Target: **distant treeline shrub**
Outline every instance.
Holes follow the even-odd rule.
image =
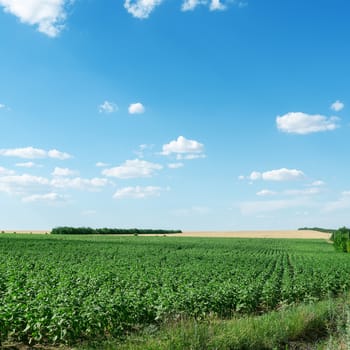
[[[88,227],[69,227],[65,226],[63,227],[56,227],[51,230],[51,234],[70,235],[89,235],[93,234],[98,235],[123,235],[127,234],[127,235],[150,234],[169,234],[182,233],[182,230],[173,230],[151,229],[139,229],[133,228],[129,229],[111,228],[99,228],[95,229]]]
[[[334,233],[338,231],[335,229],[331,229],[316,227],[301,227],[303,228],[298,228],[298,230],[309,230],[322,232],[329,233],[333,234]]]
[[[345,227],[343,227],[332,233],[331,239],[334,243],[334,246],[336,250],[344,252],[350,252],[350,229]]]

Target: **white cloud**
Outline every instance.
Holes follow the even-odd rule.
[[[155,8],[160,5],[163,1],[164,0],[125,0],[124,5],[125,9],[134,17],[142,19],[144,18],[148,18]]]
[[[249,179],[253,181],[259,180],[261,179],[267,181],[285,181],[298,180],[304,178],[305,175],[302,171],[294,169],[280,168],[282,169],[279,169],[268,171],[262,173],[260,172],[254,171],[250,174]]]
[[[338,100],[336,101],[332,104],[330,108],[335,111],[337,112],[341,111],[344,107],[345,106],[343,102],[342,104],[342,102]]]
[[[177,159],[190,159],[201,158],[205,157],[204,153],[204,145],[194,140],[189,140],[182,136],[178,136],[177,140],[174,140],[167,144],[163,145],[161,155],[171,155],[172,153],[177,154]]]
[[[65,168],[55,167],[54,171],[52,173],[53,176],[73,176],[77,174],[77,171],[69,170],[71,169]]]
[[[38,188],[45,187],[49,185],[49,180],[45,178],[39,176],[35,176],[26,174],[19,175],[15,175],[12,173],[4,176],[0,176],[0,192],[5,192],[9,194],[22,194],[30,190]]]
[[[71,157],[72,156],[67,153],[58,151],[58,150],[55,149],[53,150],[48,151],[48,157],[51,158],[62,160],[65,160],[71,158]]]
[[[176,163],[170,163],[168,164],[168,168],[173,169],[175,169],[180,168],[184,166],[184,164],[180,162]]]
[[[206,158],[206,155],[204,154],[177,154],[176,159],[179,160],[190,160],[202,158]]]
[[[24,162],[20,163],[16,163],[15,165],[18,167],[30,168],[39,167],[40,165],[35,164],[37,163],[31,162]]]
[[[117,104],[108,101],[104,101],[99,107],[98,109],[100,113],[110,114],[111,113],[117,112],[119,108],[118,108]]]
[[[0,156],[15,157],[27,159],[30,159],[47,158],[47,157],[57,159],[63,160],[71,158],[71,157],[72,156],[67,153],[61,152],[55,149],[47,151],[46,150],[30,147],[24,147],[26,148],[4,149],[0,149]]]
[[[98,162],[94,165],[96,165],[96,167],[105,167],[109,166],[109,164],[102,162]]]
[[[113,197],[113,198],[117,199],[130,198],[138,199],[142,198],[160,196],[162,189],[161,187],[152,186],[148,186],[144,187],[137,186],[135,187],[127,187],[117,190]]]
[[[129,105],[128,110],[129,114],[143,114],[145,112],[145,108],[143,104],[138,102],[139,103],[133,103]]]
[[[125,0],[124,5],[125,9],[134,17],[141,19],[143,19],[148,18],[150,14],[155,8],[161,4],[163,0]]]
[[[254,181],[258,180],[262,178],[262,174],[260,172],[254,171],[250,174],[249,179],[253,181]]]
[[[15,172],[12,170],[7,169],[1,166],[0,167],[0,176],[5,175],[13,175]]]
[[[5,104],[0,103],[0,109],[3,109],[7,106]]]
[[[226,9],[226,6],[219,1],[221,0],[211,0],[209,7],[211,11],[221,11]]]
[[[271,196],[276,194],[276,192],[270,190],[264,189],[256,193],[257,196]]]
[[[65,9],[68,4],[74,2],[71,0],[0,0],[0,6],[4,7],[5,12],[10,13],[19,18],[22,23],[24,23],[37,26],[39,32],[43,33],[50,37],[57,37],[64,27],[64,22],[67,16]]]
[[[50,192],[52,193],[42,194],[36,194],[24,197],[22,199],[23,202],[48,202],[50,203],[64,201],[68,198],[67,197],[54,192]]]
[[[312,115],[300,112],[291,112],[281,116],[277,116],[276,120],[277,128],[283,132],[288,133],[300,134],[303,135],[311,133],[336,130],[335,129],[339,127],[337,123],[340,118],[334,117],[328,118],[324,116],[316,114],[317,115]]]
[[[208,1],[198,0],[185,0],[182,4],[182,8],[181,6],[182,11],[188,11],[193,10],[199,5],[208,3],[206,2]]]
[[[262,179],[268,181],[285,181],[298,180],[304,178],[304,174],[301,170],[292,169],[280,168],[282,169],[273,170],[262,173]]]
[[[244,180],[245,178],[245,176],[243,175],[239,175],[238,178],[238,180]]]
[[[222,0],[186,0],[182,2],[181,10],[184,11],[191,11],[193,10],[197,7],[201,5],[209,6],[210,11],[224,10],[226,9],[226,5],[225,5],[220,1]]]
[[[106,176],[115,177],[123,179],[136,178],[146,177],[150,177],[155,174],[156,170],[161,170],[163,167],[159,164],[149,162],[143,160],[135,159],[133,160],[128,160],[123,164],[119,166],[103,170],[102,174]]]
[[[98,178],[86,179],[78,177],[72,178],[59,177],[55,177],[55,178],[51,180],[51,185],[56,188],[72,189],[81,190],[95,191],[107,185],[108,184],[108,180],[104,178]]]

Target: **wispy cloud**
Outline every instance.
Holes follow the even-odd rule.
[[[50,185],[56,188],[81,190],[94,191],[98,190],[104,187],[108,184],[108,180],[104,178],[95,178],[87,179],[79,177],[70,178],[61,176],[57,176],[51,180]]]
[[[59,176],[73,176],[78,174],[78,172],[70,169],[66,168],[55,167],[54,171],[52,172],[52,176],[56,177]]]
[[[59,151],[55,149],[47,151],[42,149],[34,148],[30,146],[30,147],[21,148],[7,149],[0,149],[0,156],[13,157],[15,157],[27,159],[31,159],[50,158],[62,160],[68,159],[72,157],[70,154],[63,152]]]
[[[128,187],[122,188],[117,190],[114,195],[113,198],[117,199],[132,198],[137,199],[141,199],[149,197],[156,197],[160,196],[160,195],[163,190],[161,187],[153,186],[148,186],[144,187],[138,186],[134,186],[136,187]]]
[[[22,198],[22,201],[26,203],[38,202],[42,202],[53,203],[65,201],[67,200],[67,196],[59,194],[55,192],[49,192],[51,193],[41,194],[36,194],[28,196]]]
[[[176,169],[180,168],[184,166],[184,163],[180,162],[176,162],[178,163],[170,163],[168,164],[168,168],[172,169]]]
[[[42,166],[33,162],[29,161],[30,162],[23,162],[14,164],[18,167],[29,168],[40,167]]]
[[[98,109],[100,113],[109,114],[117,112],[119,108],[118,107],[114,102],[111,102],[106,100],[100,105],[99,105]]]
[[[221,11],[226,9],[228,7],[220,0],[186,0],[182,2],[181,10],[184,11],[192,11],[197,7],[201,5],[209,7],[210,11]]]
[[[162,165],[138,159],[128,160],[126,162],[119,166],[103,170],[102,174],[106,176],[119,178],[124,179],[135,178],[150,177],[154,175],[157,171],[162,169],[163,167]]]

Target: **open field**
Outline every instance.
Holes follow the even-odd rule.
[[[279,239],[283,238],[290,239],[329,239],[331,235],[327,233],[309,230],[287,230],[269,231],[264,231],[197,231],[185,232],[178,234],[167,234],[167,236],[172,237],[186,237],[221,238],[274,238]],[[46,234],[50,232],[50,230],[45,231],[41,230],[30,231],[28,230],[6,230],[2,232],[5,233],[30,234]],[[159,235],[160,234],[148,234],[140,236],[163,236],[163,234]]]
[[[281,230],[279,231],[220,231],[202,231],[184,232],[181,234],[173,234],[168,236],[179,237],[192,237],[231,238],[274,238],[279,239],[283,238],[292,239],[329,239],[331,235],[327,233],[309,230]]]
[[[305,302],[309,303],[339,295],[350,289],[350,260],[347,254],[338,253],[326,240],[242,239],[168,237],[53,235],[25,235],[1,234],[0,242],[0,342],[15,341],[24,343],[65,344],[74,344],[78,342],[125,336],[146,327],[157,327],[170,321],[189,318],[199,320],[211,317],[226,319],[252,314],[261,314]]]

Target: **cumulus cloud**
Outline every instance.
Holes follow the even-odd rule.
[[[211,0],[209,7],[210,11],[221,11],[226,9],[226,6],[219,1],[221,0]]]
[[[178,136],[177,140],[174,140],[167,144],[163,145],[161,155],[167,155],[176,154],[178,159],[190,159],[201,158],[205,157],[204,153],[204,145],[194,140],[189,140],[182,136]]]
[[[38,31],[45,34],[50,37],[57,37],[64,27],[64,22],[67,16],[66,11],[66,6],[74,1],[72,0],[0,0],[0,6],[4,6],[4,11],[12,14],[19,18],[22,23],[24,23],[37,26]]]
[[[342,104],[342,102],[338,100],[336,101],[332,104],[330,108],[335,111],[337,112],[341,111],[344,107],[345,106],[343,102]]]
[[[69,170],[71,169],[65,168],[55,167],[54,172],[53,170],[52,175],[56,177],[59,176],[73,176],[77,174],[77,171]]]
[[[102,173],[103,175],[111,177],[115,177],[123,179],[136,178],[146,177],[150,177],[155,174],[157,170],[162,170],[163,166],[159,164],[149,162],[144,160],[135,159],[133,160],[128,160],[123,164],[119,166],[103,170]]]
[[[253,181],[259,180],[261,179],[267,181],[285,181],[298,180],[304,178],[304,173],[300,170],[294,169],[280,168],[282,169],[278,169],[264,172],[260,172],[254,171],[250,174],[249,179]]]
[[[138,186],[134,186],[136,187],[128,187],[122,188],[116,191],[113,197],[113,198],[118,199],[128,198],[141,199],[149,197],[155,197],[160,196],[162,189],[161,187],[153,186],[148,186],[144,187]]]
[[[129,105],[128,110],[129,114],[143,114],[145,112],[145,108],[143,104],[138,102],[137,103],[133,103]]]
[[[288,133],[300,134],[302,135],[319,132],[330,131],[334,130],[339,127],[337,123],[340,118],[334,117],[327,118],[326,116],[315,114],[317,115],[312,115],[301,112],[291,112],[282,116],[278,116],[276,119],[277,128],[283,132]]]
[[[117,104],[114,103],[109,101],[105,101],[100,105],[99,105],[98,109],[100,113],[110,114],[118,111],[119,108],[118,108]]]
[[[36,194],[28,196],[22,198],[22,201],[26,203],[33,202],[47,202],[51,203],[64,201],[68,198],[66,196],[53,192],[49,193],[43,194]]]
[[[30,147],[24,147],[26,148],[4,149],[0,149],[0,156],[15,157],[27,159],[49,158],[60,159],[58,160],[63,160],[71,158],[71,157],[72,156],[67,153],[63,152],[61,152],[55,149],[47,151],[46,150]]]
[[[125,0],[124,5],[125,9],[134,17],[136,18],[143,19],[148,18],[155,8],[160,5],[163,1],[164,0]]]

